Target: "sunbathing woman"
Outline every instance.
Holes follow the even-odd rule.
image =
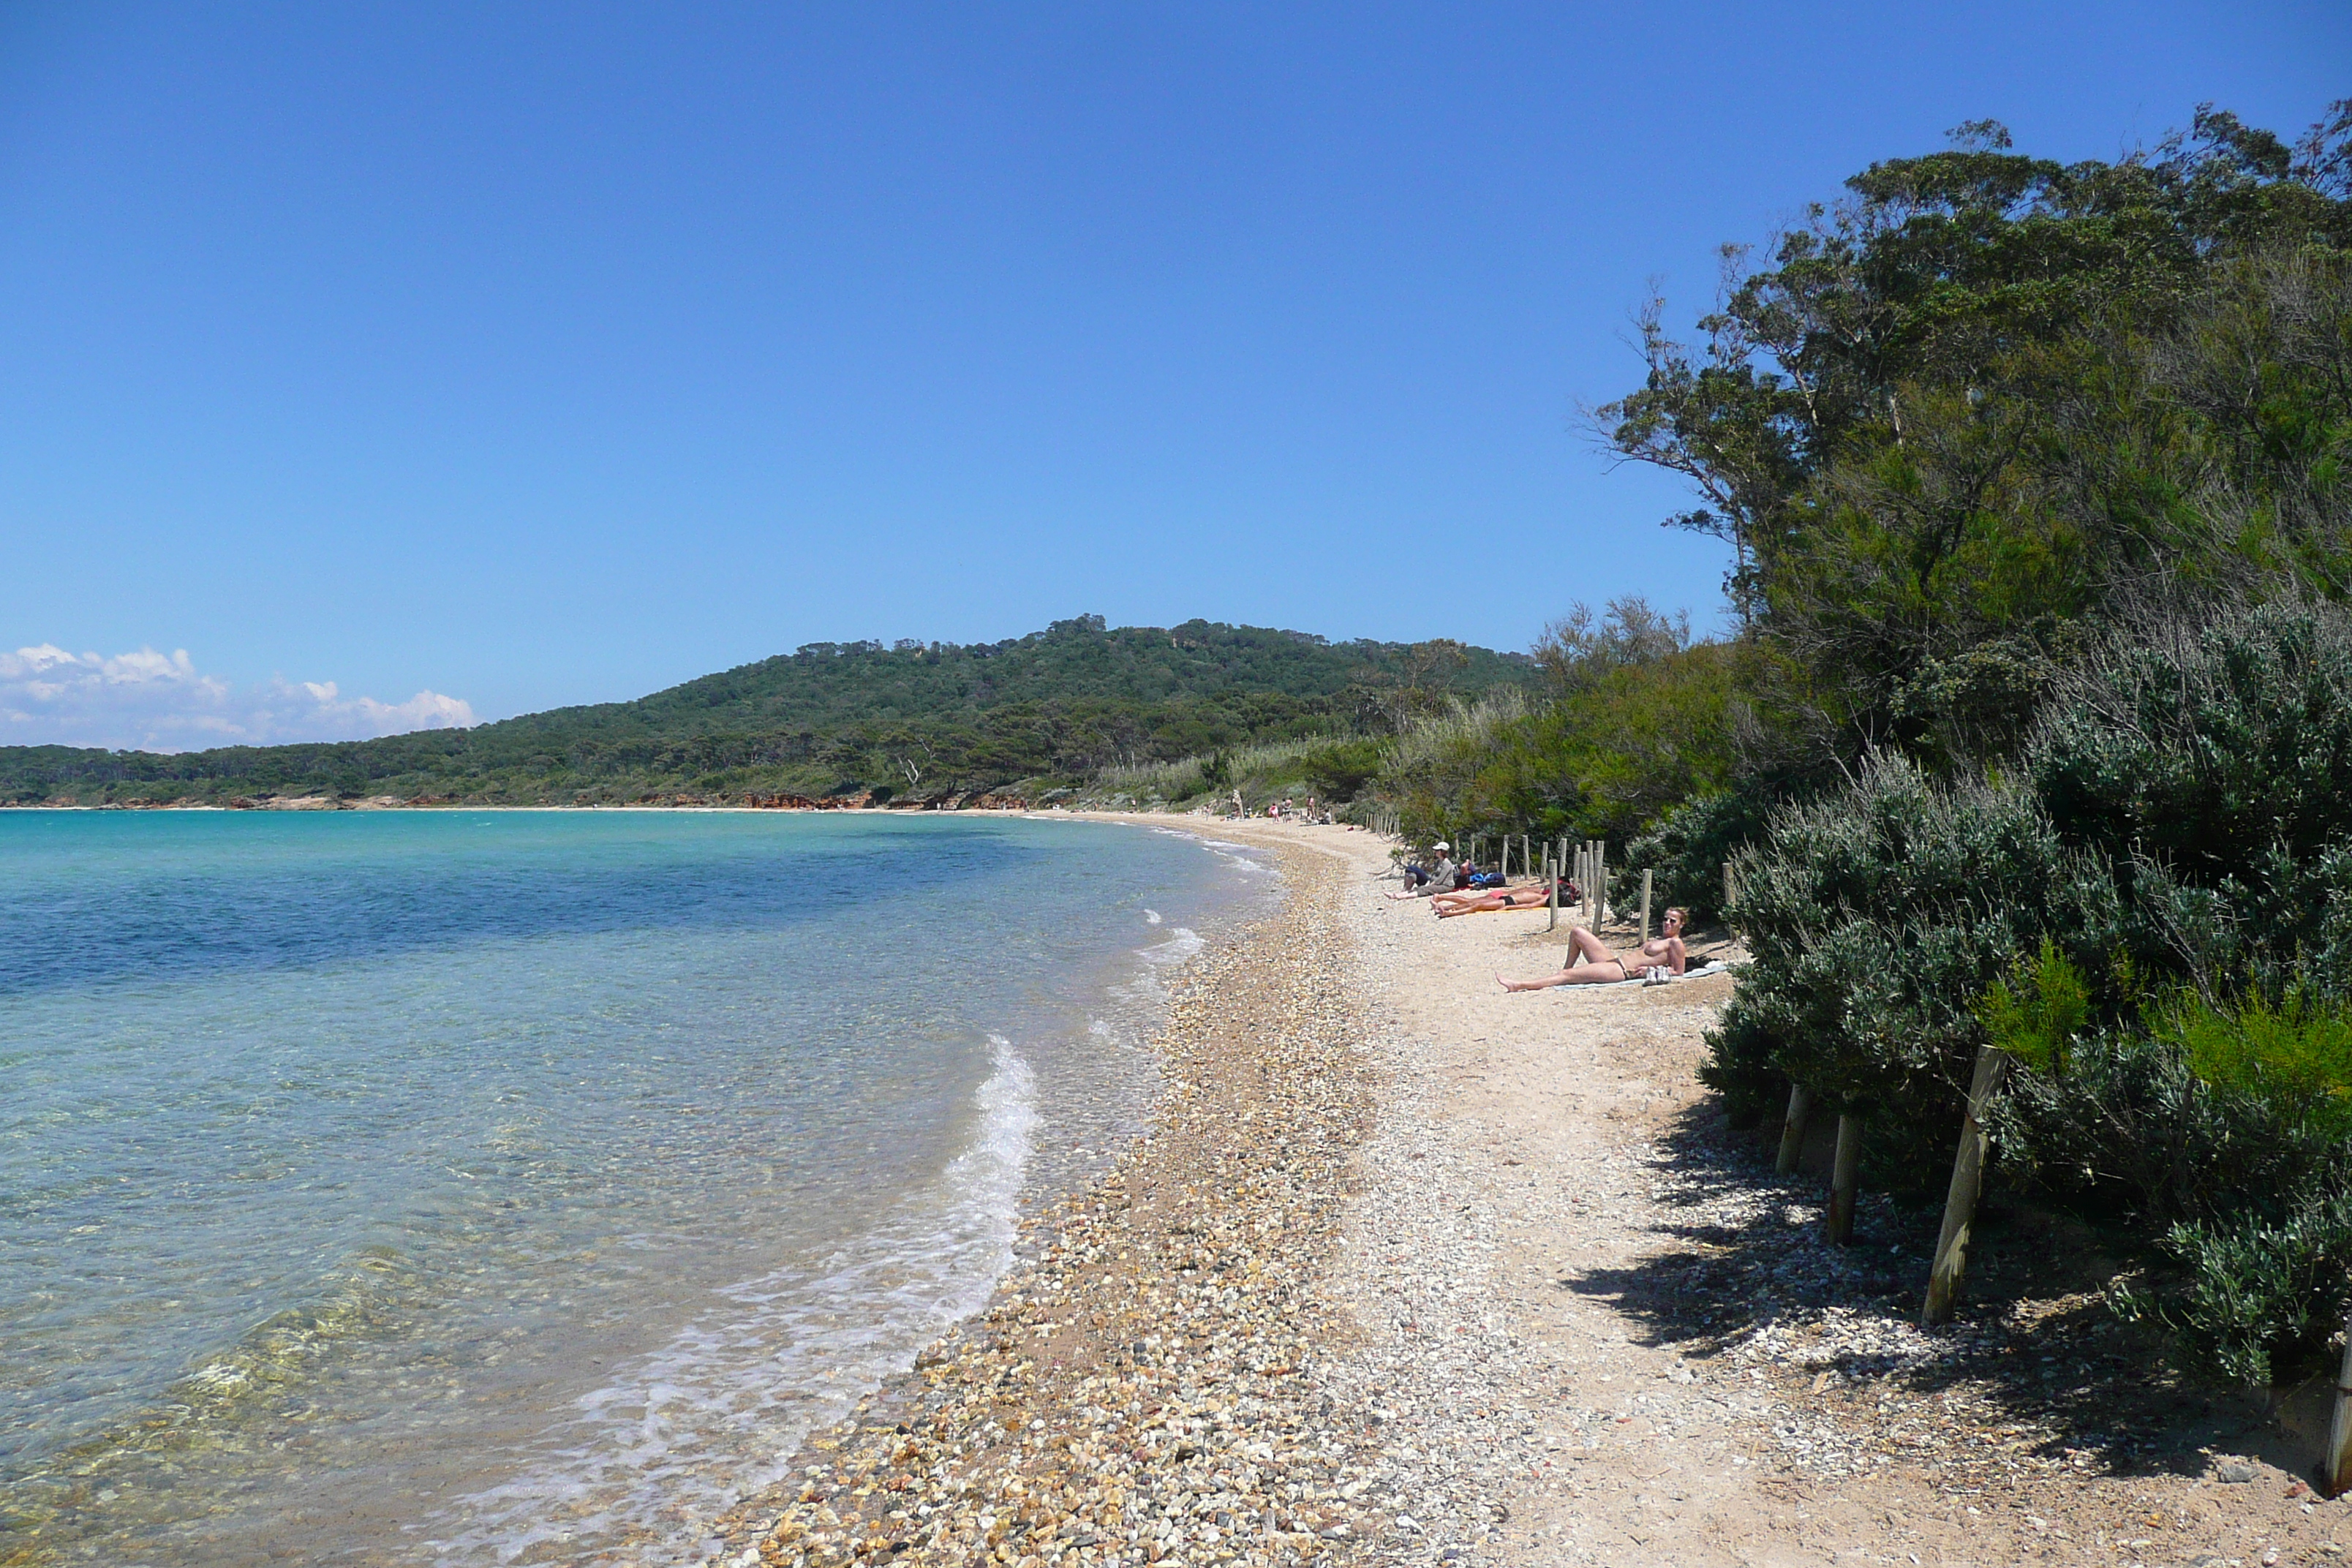
[[[1533,909],[1546,907],[1549,898],[1549,883],[1539,882],[1511,889],[1496,889],[1480,891],[1435,895],[1430,900],[1440,919],[1458,915],[1510,909]]]
[[[1580,926],[1570,931],[1574,961],[1557,973],[1535,980],[1513,981],[1498,973],[1496,978],[1507,992],[1528,991],[1562,985],[1586,984],[1613,984],[1642,977],[1646,969],[1663,966],[1676,976],[1685,972],[1687,954],[1680,934],[1686,916],[1680,907],[1666,910],[1660,936],[1622,955],[1612,954],[1591,930]]]

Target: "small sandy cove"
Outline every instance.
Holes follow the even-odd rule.
[[[1505,995],[1493,976],[1555,971],[1568,938],[1539,911],[1435,920],[1425,902],[1390,902],[1391,843],[1344,828],[1173,819],[1175,824],[1276,851],[1290,892],[1280,913],[1204,951],[1180,978],[1160,1056],[1166,1083],[1153,1129],[1107,1179],[1027,1221],[1020,1261],[992,1305],[801,1455],[793,1482],[733,1518],[711,1563],[1055,1564],[1375,1563],[1678,1564],[2338,1563],[2352,1542],[2352,1505],[2315,1500],[2295,1473],[2308,1458],[2263,1413],[2218,1405],[2166,1380],[2095,1301],[2100,1263],[2077,1236],[2021,1221],[1990,1234],[1962,1322],[1931,1336],[1911,1325],[1934,1218],[1865,1198],[1852,1248],[1819,1240],[1820,1178],[1776,1178],[1753,1135],[1730,1132],[1695,1073],[1730,977]]]

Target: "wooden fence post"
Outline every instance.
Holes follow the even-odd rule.
[[[1559,878],[1558,864],[1548,855],[1546,860],[1545,876],[1549,888],[1548,900],[1549,910],[1547,931],[1557,930],[1559,900]]]
[[[1979,1050],[1921,1319],[1922,1325],[1931,1327],[1949,1321],[1964,1276],[1975,1213],[1981,1194],[1984,1164],[1989,1150],[1989,1137],[1982,1121],[1991,1100],[2003,1083],[2011,1059],[2006,1053],[1988,1045]]]
[[[1844,1246],[1851,1244],[1857,1192],[1858,1166],[1863,1124],[1861,1117],[1848,1112],[1839,1116],[1831,1197],[1826,1218],[1826,1238],[1834,1245]]]
[[[1734,900],[1735,885],[1733,867],[1727,860],[1723,866],[1723,881],[1724,885],[1723,900],[1727,914]]]
[[[1776,1171],[1783,1175],[1793,1172],[1797,1166],[1813,1102],[1812,1091],[1801,1084],[1792,1084],[1776,1161]]]
[[[1641,943],[1645,947],[1650,939],[1653,874],[1651,869],[1645,868],[1643,873],[1640,914]]]
[[[2339,1370],[2329,1438],[2322,1468],[2328,1496],[2336,1497],[2352,1490],[2352,1315],[2348,1315],[2345,1326],[2346,1346]]]

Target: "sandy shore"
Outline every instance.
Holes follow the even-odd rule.
[[[1775,1179],[1748,1138],[1729,1132],[1694,1075],[1729,978],[1506,996],[1492,975],[1556,969],[1566,938],[1536,912],[1434,921],[1424,905],[1385,900],[1386,844],[1343,829],[1215,823],[1216,836],[1274,847],[1291,889],[1281,913],[1201,954],[1177,983],[1156,1129],[1101,1184],[1030,1222],[1022,1261],[989,1309],[802,1456],[799,1485],[740,1514],[720,1563],[2336,1563],[2352,1541],[2352,1508],[2310,1498],[2290,1437],[2170,1384],[2066,1272],[2090,1264],[2050,1235],[1993,1235],[1961,1326],[1930,1337],[1909,1325],[1929,1216],[1866,1201],[1851,1250],[1819,1242],[1819,1181]]]

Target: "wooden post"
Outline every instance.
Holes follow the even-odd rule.
[[[1645,946],[1650,939],[1653,882],[1653,871],[1646,868],[1643,873],[1640,914],[1641,942]]]
[[[1559,881],[1558,863],[1547,856],[1546,879],[1549,885],[1549,910],[1547,931],[1557,929],[1559,900]]]
[[[1825,1226],[1827,1239],[1834,1245],[1844,1246],[1851,1244],[1857,1192],[1858,1165],[1862,1135],[1862,1118],[1850,1112],[1839,1116],[1831,1195]]]
[[[2322,1467],[2322,1477],[2328,1496],[2336,1497],[2352,1490],[2352,1315],[2348,1315],[2345,1327],[2346,1346],[2337,1381],[2330,1434]]]
[[[1811,1090],[1801,1084],[1793,1084],[1791,1089],[1776,1160],[1776,1171],[1782,1174],[1790,1173],[1797,1167],[1813,1101]]]
[[[1735,891],[1734,873],[1732,866],[1727,860],[1723,867],[1723,878],[1724,889],[1723,899],[1724,908],[1727,914],[1734,900]]]
[[[1982,1122],[1990,1101],[2004,1081],[2011,1058],[2002,1051],[1989,1046],[1980,1047],[1976,1063],[1921,1319],[1922,1325],[1931,1327],[1949,1321],[1964,1276],[1977,1205],[1981,1194],[1984,1163],[1989,1151],[1989,1136]]]
[[[1532,875],[1534,863],[1529,836],[1524,833],[1520,837],[1522,875]]]
[[[1607,896],[1608,872],[1605,840],[1596,840],[1596,900],[1599,921],[1606,922],[1609,913]]]

